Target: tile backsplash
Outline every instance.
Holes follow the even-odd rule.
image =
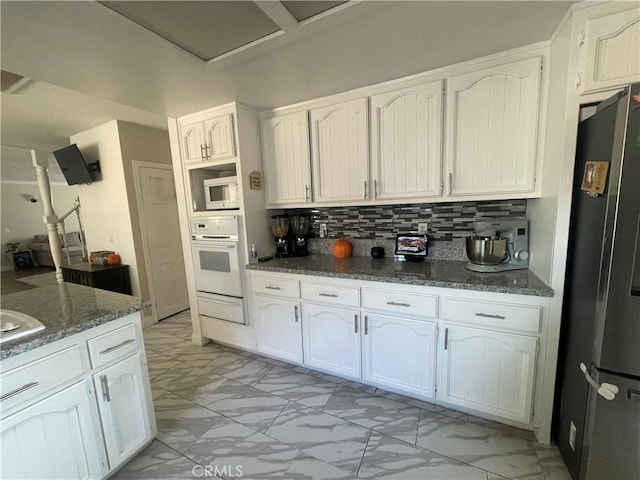
[[[523,218],[526,214],[526,199],[503,200],[468,202],[437,203],[433,204],[317,208],[285,210],[287,214],[305,214],[310,217],[312,237],[319,238],[319,224],[327,223],[329,238],[347,237],[351,239],[374,240],[387,240],[394,239],[397,232],[417,232],[419,223],[428,223],[428,233],[430,240],[449,241],[463,238],[473,233],[473,221],[478,218],[515,216]]]

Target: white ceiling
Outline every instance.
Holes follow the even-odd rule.
[[[206,63],[99,3],[67,1],[43,2],[15,2],[3,0],[0,4],[2,68],[36,80],[14,95],[2,94],[1,124],[3,145],[52,150],[66,145],[70,135],[116,118],[142,124],[163,128],[166,116],[180,116],[234,100],[262,109],[285,105],[376,83],[532,43],[549,39],[572,2],[568,1],[439,1],[351,2],[299,25],[279,2],[256,2],[285,32],[275,37],[212,62]]]

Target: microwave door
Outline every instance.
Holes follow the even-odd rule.
[[[237,243],[218,242],[220,243],[201,245],[193,244],[192,249],[196,290],[205,292],[238,297],[242,297],[241,278],[240,268],[238,258]]]

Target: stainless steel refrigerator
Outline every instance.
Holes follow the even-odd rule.
[[[592,116],[580,122],[578,132],[567,267],[556,394],[554,436],[573,479],[640,479],[640,135],[640,101],[640,84],[633,84],[613,97],[599,104]]]

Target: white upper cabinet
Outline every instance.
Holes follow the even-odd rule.
[[[405,199],[415,199],[440,196],[442,176],[441,170],[442,104],[442,80],[371,96],[371,124],[372,138],[371,149],[373,192],[374,199],[384,200]]]
[[[367,98],[363,98],[310,110],[311,127],[313,177],[313,190],[315,202],[325,204],[370,200],[368,138]]]
[[[540,93],[541,59],[538,57],[451,77],[448,81],[447,92],[447,159],[449,196],[469,196],[533,192],[535,187],[536,153]]]
[[[587,21],[584,34],[587,51],[583,83],[585,92],[626,84],[631,82],[638,81],[640,74],[640,9],[634,9]]]
[[[308,116],[307,110],[286,115],[265,119],[262,122],[263,159],[265,172],[265,183],[267,202],[267,207],[295,204],[307,203],[311,201],[311,185]]]
[[[204,120],[192,121],[180,124],[181,148],[184,162],[207,161],[212,161],[235,157],[236,155],[236,149],[234,135],[233,115],[229,113],[208,118]]]

